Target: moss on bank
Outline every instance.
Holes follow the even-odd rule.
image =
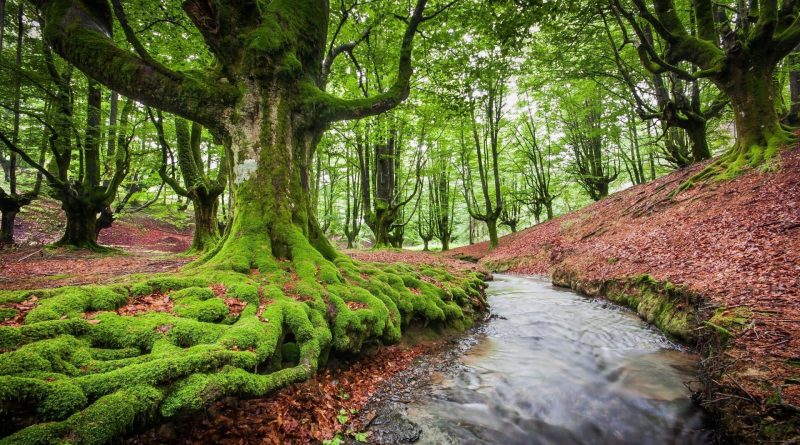
[[[732,443],[779,443],[795,440],[800,429],[800,416],[797,407],[784,404],[780,387],[773,389],[774,396],[767,400],[760,400],[747,393],[736,380],[739,372],[762,372],[754,367],[736,365],[738,360],[727,352],[733,340],[752,325],[753,311],[746,306],[724,307],[712,307],[699,295],[683,287],[645,275],[604,280],[588,280],[581,278],[577,272],[563,268],[556,268],[552,274],[553,285],[570,288],[591,297],[602,297],[634,310],[641,318],[657,327],[666,334],[699,351],[702,356],[700,379],[703,384],[703,406],[713,414],[718,424],[721,435]]]
[[[473,273],[457,274],[435,268],[353,262],[344,256],[322,266],[304,260],[304,267],[278,267],[253,274],[199,267],[181,274],[147,277],[125,285],[68,287],[44,291],[0,292],[0,302],[23,302],[35,295],[38,304],[26,315],[22,326],[0,326],[0,415],[3,425],[1,443],[106,443],[142,425],[202,408],[224,396],[256,397],[311,376],[334,352],[358,352],[366,342],[396,343],[410,323],[461,329],[468,327],[485,307],[483,278]],[[139,304],[153,295],[170,300],[169,311],[132,314],[118,308]],[[14,426],[13,419],[26,419],[32,426]]]
[[[602,297],[633,310],[643,319],[659,328],[664,333],[689,345],[693,345],[697,343],[699,321],[698,310],[699,296],[682,287],[666,282],[657,281],[649,275],[645,275],[621,279],[603,280],[582,280],[574,272],[563,269],[557,269],[552,276],[553,285],[567,287],[593,297]]]

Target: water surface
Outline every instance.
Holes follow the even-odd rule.
[[[630,312],[609,304],[585,298],[567,290],[557,289],[541,279],[496,275],[487,292],[494,317],[482,330],[477,343],[456,367],[436,380],[429,392],[408,407],[407,417],[422,427],[421,444],[681,444],[710,443],[702,411],[693,403],[685,383],[696,379],[697,357],[682,351]]]

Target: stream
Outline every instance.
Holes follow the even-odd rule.
[[[493,316],[472,339],[475,343],[448,371],[434,375],[433,381],[405,408],[404,416],[422,430],[417,444],[694,444],[711,443],[713,436],[704,413],[690,398],[685,382],[695,381],[698,357],[682,350],[631,312],[608,303],[583,297],[571,291],[557,288],[541,278],[497,275],[487,291]]]

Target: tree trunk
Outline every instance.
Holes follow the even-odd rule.
[[[112,226],[114,219],[114,215],[110,205],[106,205],[101,208],[99,213],[100,213],[95,223],[96,237],[99,237],[100,232],[104,229],[109,228]]]
[[[697,162],[709,159],[711,158],[711,153],[707,142],[706,133],[706,123],[702,121],[693,121],[684,129],[690,141],[692,153],[693,162]]]
[[[552,219],[554,215],[553,211],[553,207],[552,202],[547,202],[545,205],[546,212],[547,216],[547,220],[551,220]]]
[[[736,143],[732,150],[728,152],[728,160],[735,171],[744,164],[754,166],[771,157],[786,140],[787,133],[781,128],[779,118],[775,108],[775,93],[770,69],[743,66],[732,74],[731,79],[720,87],[730,98],[735,120],[736,138]]]
[[[499,242],[497,232],[497,220],[491,218],[486,220],[487,231],[488,231],[490,242],[490,248],[494,248],[498,246]]]
[[[393,245],[389,229],[395,219],[389,217],[386,211],[380,209],[376,212],[375,221],[370,225],[375,237],[375,243],[374,247],[388,247]]]
[[[440,238],[439,239],[440,242],[442,247],[441,248],[442,252],[450,250],[449,249],[449,234],[446,236],[444,236]]]
[[[16,216],[20,209],[18,205],[12,206],[6,206],[4,205],[2,209],[2,221],[0,224],[0,245],[12,245],[14,242],[14,224]]]
[[[77,201],[69,203],[65,202],[62,207],[65,211],[67,222],[63,237],[54,245],[61,246],[71,246],[81,248],[98,249],[96,224],[97,218],[97,211],[90,206],[81,201]]]
[[[205,252],[212,249],[220,239],[219,227],[217,223],[218,200],[216,195],[212,197],[194,196],[192,199],[194,210],[195,230],[191,250],[197,252]]]
[[[800,125],[800,71],[796,68],[792,68],[789,74],[790,102],[789,113],[787,117],[787,122],[791,125]],[[793,67],[796,67],[798,62],[800,62],[800,53],[798,53],[798,49],[795,50],[788,58],[788,64]]]
[[[336,252],[321,232],[312,209],[307,165],[324,129],[314,127],[314,120],[294,112],[297,89],[274,80],[258,84],[251,84],[243,101],[243,108],[228,124],[237,130],[232,134],[230,151],[233,156],[233,185],[235,208],[232,224],[225,238],[205,260],[211,266],[247,273],[253,269],[268,271],[281,267],[275,258],[292,260],[301,276],[312,277],[319,273],[331,280],[338,275],[330,261],[336,256]]]

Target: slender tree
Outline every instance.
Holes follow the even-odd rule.
[[[184,119],[176,118],[175,123],[176,146],[178,165],[183,181],[183,185],[167,172],[168,160],[173,151],[165,135],[162,113],[148,110],[150,118],[156,128],[162,155],[162,163],[159,173],[162,180],[180,197],[188,198],[193,205],[195,228],[191,250],[197,252],[205,252],[214,247],[220,238],[218,219],[219,198],[225,189],[229,167],[225,155],[220,159],[215,174],[202,160],[202,127],[196,123],[188,124]]]
[[[555,153],[550,140],[549,121],[545,119],[547,142],[543,147],[538,132],[538,126],[532,111],[528,108],[522,117],[522,125],[517,127],[515,133],[516,141],[524,160],[519,169],[525,185],[519,193],[526,198],[522,200],[530,207],[534,209],[535,221],[539,222],[542,209],[546,211],[547,219],[553,219],[553,203],[555,196],[552,190],[552,172]]]
[[[504,109],[505,85],[506,77],[498,76],[487,83],[486,96],[480,99],[470,98],[468,104],[470,119],[471,142],[467,143],[462,122],[462,133],[461,168],[463,189],[468,212],[472,218],[485,223],[492,248],[498,246],[497,223],[503,210],[503,203],[499,165],[500,132]],[[477,199],[474,186],[474,170],[477,170],[477,177],[482,203]],[[478,112],[482,113],[479,119]]]

